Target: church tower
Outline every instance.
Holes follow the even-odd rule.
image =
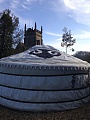
[[[42,35],[42,27],[41,25],[41,30],[39,30],[38,31],[37,26],[35,21],[35,25],[34,29],[32,28],[28,28],[27,30],[26,25],[25,23],[25,28],[24,33],[25,31],[24,36],[24,45],[27,47],[31,47],[35,45],[42,45],[43,44]]]

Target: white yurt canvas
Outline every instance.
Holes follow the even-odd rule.
[[[69,55],[66,54],[50,46],[46,45],[37,45],[19,54],[14,55],[0,59],[0,104],[7,107],[14,109],[26,111],[32,111],[36,112],[41,111],[60,111],[72,109],[77,108],[88,102],[90,99],[90,89],[89,85],[90,81],[89,74],[89,63],[86,62]]]

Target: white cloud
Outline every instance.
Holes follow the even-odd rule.
[[[20,11],[21,9],[25,9],[28,10],[26,9],[30,10],[30,6],[31,7],[33,3],[37,2],[41,2],[40,3],[44,1],[42,0],[6,0],[8,1],[4,0],[0,0],[0,10],[2,10],[3,8],[3,10],[7,8],[11,9],[13,11]]]
[[[20,5],[25,9],[30,10],[30,8],[23,4]]]
[[[65,6],[63,0],[51,0],[49,1],[50,5],[50,8],[55,11],[60,13],[65,12]],[[59,13],[59,15],[60,15],[60,14]]]
[[[57,36],[58,37],[63,35],[51,32],[46,32],[48,31],[44,32],[45,34],[53,36]]]
[[[90,51],[90,45],[87,43],[82,44],[80,43],[75,43],[74,48],[75,48],[75,52],[78,51]]]
[[[80,30],[82,31],[79,31],[71,36],[76,39],[76,43],[72,46],[69,48],[68,49],[68,53],[71,54],[75,53],[77,51],[90,51],[90,44],[88,44],[89,42],[90,36],[90,32],[88,31]],[[50,32],[47,32],[48,35],[56,36],[56,38],[56,39],[52,41],[54,42],[49,43],[50,45],[60,50],[65,52],[65,47],[61,47],[62,37],[61,36],[63,35],[59,34]],[[73,53],[71,50],[71,48],[74,48],[75,50]],[[60,38],[57,39],[58,36]]]
[[[16,7],[16,4],[12,2],[10,4],[10,8],[13,9],[17,8]]]
[[[78,11],[80,13],[87,13],[85,14],[90,13],[90,1],[88,0],[64,0],[64,4],[70,9],[72,10],[73,8],[74,11]]]
[[[83,24],[88,25],[90,26],[90,0],[64,0],[64,3],[66,7],[66,10],[69,16],[75,20],[79,23]]]
[[[11,6],[10,6],[12,10],[13,8],[16,12],[16,9],[18,11],[19,9],[19,12],[21,8],[24,9],[22,8],[26,9],[31,7],[30,6],[32,2],[33,1],[27,0],[29,1],[25,0],[21,0],[23,1],[19,0],[17,2],[14,0],[13,0],[10,2]],[[28,8],[28,6],[29,6],[29,7]]]
[[[76,8],[72,2],[69,1],[71,0],[64,0],[65,5],[71,9],[76,9]],[[75,2],[75,1],[74,0],[74,2]]]
[[[76,34],[72,36],[75,38],[77,39],[75,40],[81,40],[79,41],[84,40],[90,39],[90,32],[88,31],[81,30],[79,33],[80,34]]]
[[[57,0],[57,2],[54,0],[52,0],[51,2],[50,0],[52,7],[53,5],[52,9],[58,13],[60,17],[60,14],[67,15],[73,19],[77,22],[82,24],[90,26],[90,0]]]
[[[86,41],[86,43],[76,42],[75,44],[67,49],[68,53],[69,54],[73,54],[78,51],[90,51],[90,43],[89,45]],[[65,47],[61,47],[61,41],[56,42],[58,41],[55,42],[53,43],[48,44],[50,45],[61,51],[65,52],[66,50],[66,48]],[[72,48],[76,51],[72,52],[71,48],[72,50]]]
[[[42,0],[0,0],[0,11],[7,9],[10,9],[13,14],[18,17],[19,17],[20,25],[21,26],[23,26],[25,23],[29,25],[27,26],[32,26],[33,22],[32,18],[30,18],[28,13],[30,12],[31,8],[33,3],[37,2],[41,2],[40,3],[44,1]]]

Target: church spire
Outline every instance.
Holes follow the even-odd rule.
[[[24,35],[25,34],[26,37],[26,25],[25,23],[24,33],[25,31]]]
[[[43,30],[42,26],[41,25],[41,34]]]
[[[35,21],[35,23],[35,30],[37,26],[36,23]]]

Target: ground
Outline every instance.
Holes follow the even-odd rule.
[[[88,103],[88,104],[81,107],[77,109],[71,110],[60,112],[54,112],[40,113],[36,113],[21,111],[14,110],[1,106],[0,107],[0,120],[90,120],[90,103]]]

